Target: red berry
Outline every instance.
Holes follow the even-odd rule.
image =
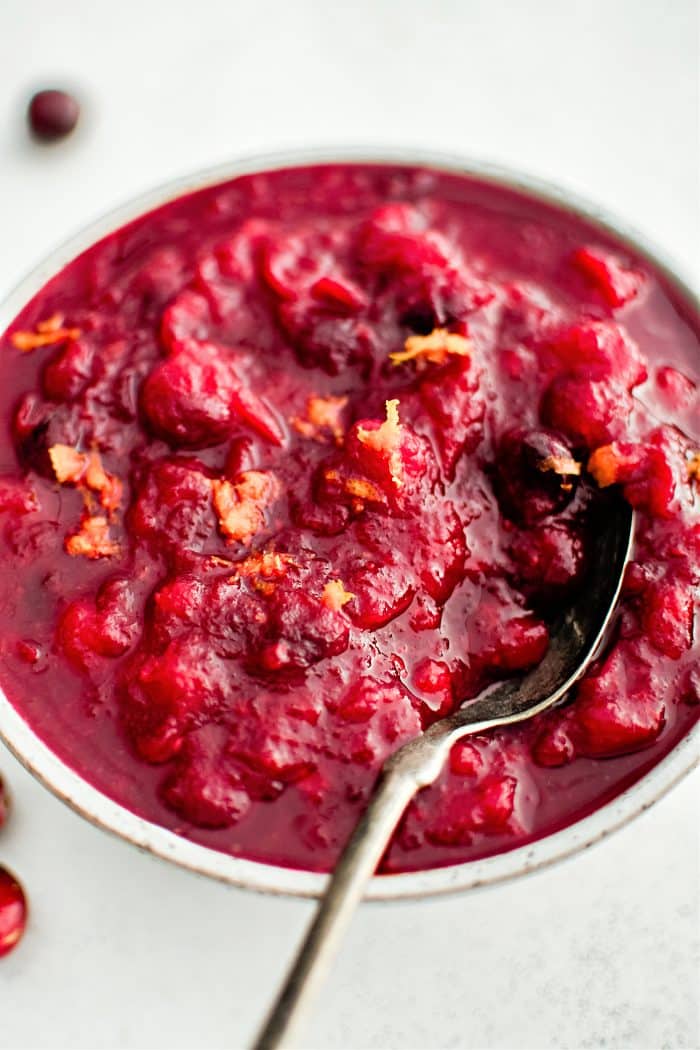
[[[19,883],[7,869],[0,867],[0,957],[9,953],[18,943],[23,935],[27,920],[27,905],[25,895]]]
[[[657,738],[665,725],[666,717],[665,706],[650,667],[638,643],[622,641],[614,648],[597,672],[586,677],[579,686],[577,699],[573,709],[573,721],[578,753],[592,757],[605,758],[642,750]]]
[[[508,516],[531,524],[562,509],[573,497],[581,468],[573,457],[571,447],[556,433],[539,428],[519,428],[507,432],[502,438],[498,447],[495,468],[494,484],[501,507]]]
[[[190,346],[191,339],[201,340],[206,339],[211,321],[210,307],[204,296],[185,287],[169,304],[163,311],[160,327],[160,340],[165,349],[174,354]]]
[[[560,365],[566,366],[567,371],[582,378],[614,381],[629,390],[643,382],[647,377],[647,366],[639,351],[639,347],[623,329],[609,321],[582,321],[561,330],[549,341],[548,348]]]
[[[46,364],[43,374],[43,388],[47,398],[58,401],[68,401],[76,399],[89,385],[92,377],[94,361],[94,348],[83,340],[71,340]]]
[[[541,416],[544,422],[565,434],[576,444],[593,448],[611,441],[622,431],[631,411],[632,403],[629,394],[622,388],[609,381],[593,379],[573,374],[564,374],[556,378],[546,390],[541,407]]]
[[[679,659],[685,651],[691,648],[693,641],[693,588],[691,582],[669,574],[662,579],[652,582],[646,587],[641,604],[641,618],[647,637],[660,652],[672,659]]]
[[[547,768],[565,765],[575,757],[575,748],[571,735],[570,721],[568,713],[561,714],[556,712],[545,726],[536,739],[533,746],[532,753],[537,764]]]
[[[446,713],[453,707],[452,679],[449,668],[443,661],[425,658],[417,663],[413,671],[412,680],[413,687],[419,692],[424,717],[429,720]]]
[[[45,141],[52,141],[65,137],[75,128],[80,114],[80,106],[76,99],[66,92],[59,90],[45,90],[37,93],[31,99],[28,110],[27,117],[31,130],[36,137]]]
[[[580,580],[585,565],[583,540],[579,531],[569,524],[556,522],[550,525],[545,524],[533,529],[517,531],[508,547],[515,566],[518,587],[532,601],[548,604],[560,599],[565,590]]]
[[[616,254],[596,246],[583,246],[573,254],[572,262],[598,291],[608,305],[614,308],[621,307],[637,296],[644,281],[643,275],[626,265]]]
[[[475,744],[468,741],[458,741],[452,748],[450,755],[450,768],[453,773],[460,776],[476,776],[483,767],[484,762],[481,754]]]

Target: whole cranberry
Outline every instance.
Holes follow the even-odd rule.
[[[52,89],[38,92],[32,98],[28,108],[27,119],[32,132],[38,138],[45,141],[52,141],[65,137],[75,128],[80,114],[80,106],[76,99],[68,93],[61,90]]]
[[[9,814],[9,808],[10,804],[9,795],[3,780],[0,775],[0,830],[6,822]]]
[[[501,440],[496,455],[494,485],[499,502],[504,513],[511,518],[532,524],[562,509],[573,496],[582,467],[574,459],[571,449],[559,435],[552,431],[539,428],[517,428],[506,433]]]
[[[26,926],[28,910],[25,895],[20,884],[12,874],[4,867],[0,867],[0,957],[9,953],[18,943],[23,935]]]

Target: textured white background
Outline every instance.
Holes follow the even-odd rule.
[[[698,9],[693,0],[516,0],[301,2],[181,0],[1,0],[0,22],[0,295],[55,243],[110,206],[176,174],[261,149],[331,143],[410,144],[456,150],[522,167],[586,194],[623,215],[698,275]],[[362,908],[308,1035],[307,1048],[698,1048],[698,774],[641,819],[586,855],[521,883],[454,899]],[[20,873],[32,898],[32,925],[20,950],[0,963],[0,1047],[133,1048],[242,1047],[255,1027],[311,910],[307,902],[267,899],[206,882],[140,855],[87,826],[42,790],[3,751],[0,762],[16,793],[16,816],[0,840],[0,859]],[[74,139],[49,150],[28,143],[21,124],[26,92],[53,82],[74,82],[85,98],[85,122]]]

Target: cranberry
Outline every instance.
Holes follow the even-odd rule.
[[[236,385],[236,380],[230,364],[219,349],[209,344],[191,342],[154,369],[147,378],[142,391],[143,407],[149,422],[156,432],[172,443],[194,448],[219,443],[228,436],[234,420],[233,401]]]
[[[448,712],[453,706],[453,700],[452,679],[449,668],[443,661],[425,658],[415,666],[412,677],[412,687],[419,693],[421,700],[421,713],[426,724]]]
[[[0,867],[0,957],[6,955],[18,944],[24,933],[27,920],[27,905],[25,895],[20,884],[12,874],[4,867]]]
[[[199,461],[192,459],[173,459],[156,462],[145,476],[137,490],[136,499],[129,512],[129,525],[136,535],[161,547],[199,550],[217,527],[211,501],[211,483]]]
[[[644,280],[642,275],[624,264],[620,257],[613,253],[596,246],[585,246],[578,249],[572,257],[573,263],[598,291],[608,305],[614,308],[619,308],[637,296]]]
[[[366,766],[377,765],[402,742],[416,736],[421,730],[421,721],[410,696],[398,685],[381,683],[371,678],[361,678],[341,702],[338,713],[343,722],[343,753],[348,755],[353,763]]]
[[[7,511],[19,516],[38,510],[39,506],[35,493],[25,482],[0,476],[0,512]]]
[[[430,228],[421,212],[409,203],[388,204],[375,210],[360,233],[360,258],[369,269],[391,276],[397,308],[404,322],[416,323],[419,328],[429,328],[470,311],[487,302],[493,297],[493,291],[468,270],[452,243],[438,231]]]
[[[38,138],[45,141],[57,140],[66,136],[76,127],[80,112],[79,102],[70,94],[61,90],[50,89],[38,92],[31,99],[28,110],[27,117],[32,133]]]
[[[503,777],[491,776],[485,780],[480,789],[478,797],[479,802],[473,813],[473,819],[476,826],[481,826],[488,831],[494,831],[508,823],[513,815],[514,809],[517,784],[515,778],[508,776]]]
[[[456,743],[451,749],[449,762],[451,771],[458,776],[475,776],[482,770],[484,763],[482,756],[475,744],[469,741],[463,740]]]
[[[647,379],[647,365],[640,353],[638,346],[620,326],[611,321],[585,321],[559,330],[546,344],[548,352],[554,356],[558,364],[566,366],[568,372],[584,379],[608,379],[620,384],[630,390]]]
[[[263,250],[262,267],[262,276],[273,292],[282,300],[294,300],[318,282],[324,268],[324,256],[323,249],[310,232],[305,230],[298,233],[268,241]]]
[[[269,672],[282,672],[310,667],[320,660],[343,652],[349,644],[349,621],[343,611],[330,608],[304,591],[300,586],[291,581],[282,581],[273,591],[268,601],[267,622],[265,636],[259,649],[251,654],[251,666]]]
[[[508,675],[535,665],[545,656],[549,643],[549,633],[545,624],[538,618],[522,609],[513,593],[503,584],[494,584],[491,588],[482,592],[479,603],[467,622],[469,649],[473,663],[498,674]]]
[[[63,613],[57,627],[57,639],[68,659],[78,667],[88,668],[96,657],[117,657],[123,655],[135,641],[139,630],[135,620],[136,605],[135,596],[128,581],[122,578],[105,582],[97,593],[96,602],[89,599],[79,599],[71,603]]]
[[[624,496],[632,506],[655,516],[667,518],[672,516],[676,481],[673,463],[679,457],[673,441],[669,441],[663,432],[658,431],[653,434],[654,442],[645,445],[626,442],[615,442],[597,448],[588,461],[588,469],[600,487],[619,483],[623,485]]]
[[[513,817],[517,785],[514,777],[489,774],[475,787],[470,786],[443,799],[435,817],[426,831],[430,840],[443,845],[456,845],[470,841],[476,830],[493,834],[507,826]]]
[[[575,748],[571,737],[569,713],[555,712],[545,723],[534,743],[532,753],[537,764],[546,768],[553,768],[565,765],[574,758]]]
[[[472,362],[470,357],[463,357],[447,365],[434,374],[430,374],[420,383],[417,394],[420,407],[416,416],[416,427],[426,418],[432,423],[432,432],[443,470],[451,478],[454,474],[460,456],[475,450],[483,438],[483,423],[486,412],[486,404],[480,388],[481,372]]]
[[[88,386],[92,377],[94,357],[93,347],[81,340],[74,340],[67,343],[46,366],[43,373],[43,389],[48,398],[59,401],[67,401],[76,399]]]
[[[570,446],[558,435],[552,431],[523,428],[507,432],[501,440],[497,453],[495,472],[495,488],[502,510],[512,518],[531,524],[564,508],[573,496],[581,468],[573,456]]]
[[[625,389],[608,380],[598,380],[572,374],[565,374],[556,378],[545,392],[541,406],[541,417],[544,422],[564,434],[576,444],[592,449],[607,442],[621,433],[632,409],[632,399]]]
[[[585,678],[579,686],[577,702],[573,710],[574,724],[580,752],[593,757],[606,757],[633,752],[647,746],[655,740],[663,729],[666,719],[665,707],[658,685],[653,678],[648,661],[637,643],[626,641],[619,642],[606,659],[598,672]]]
[[[693,589],[691,583],[677,576],[667,575],[662,579],[653,583],[646,587],[643,596],[641,616],[647,636],[655,647],[671,659],[679,659],[693,644]]]
[[[197,734],[191,734],[177,761],[175,768],[163,784],[162,793],[167,803],[187,820],[205,828],[221,828],[230,826],[238,821],[250,806],[250,798],[242,782],[240,774],[230,762],[224,762],[220,734],[204,730]]]
[[[405,567],[392,558],[384,563],[368,560],[345,574],[349,590],[356,596],[354,602],[348,606],[348,614],[356,625],[364,629],[376,629],[388,623],[403,612],[410,604],[415,594],[412,577]]]
[[[550,604],[561,599],[569,589],[580,580],[585,566],[584,543],[578,530],[565,523],[555,523],[526,530],[519,530],[514,536],[509,546],[509,552],[515,564],[514,583],[531,601]]]
[[[229,685],[223,662],[203,641],[199,633],[194,631],[172,640],[162,655],[137,658],[129,674],[124,699],[127,723],[140,753],[150,761],[158,762],[167,760],[180,750],[183,735],[207,714],[213,716],[222,708],[224,696]]]
[[[331,375],[339,374],[350,365],[359,365],[367,370],[376,354],[376,339],[373,328],[361,317],[348,316],[346,308],[336,305],[333,310],[309,295],[302,298],[283,302],[278,307],[279,321],[295,348],[300,361],[307,367],[318,366]]]
[[[188,348],[192,339],[205,340],[211,320],[210,309],[206,299],[196,291],[185,289],[177,295],[165,309],[162,314],[160,328],[160,339],[163,346],[172,353]]]

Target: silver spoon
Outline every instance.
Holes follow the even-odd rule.
[[[604,507],[590,560],[591,566],[586,585],[552,631],[549,649],[541,663],[527,674],[492,685],[462,707],[433,724],[425,733],[403,745],[386,761],[367,808],[340,857],[313,920],[274,1005],[252,1049],[265,1050],[291,1046],[301,1017],[318,991],[366,885],[376,869],[401,816],[416,792],[432,783],[440,773],[452,745],[462,737],[529,719],[556,705],[583,674],[599,648],[615,610],[621,588],[624,569],[631,552],[634,527],[632,510],[616,495]]]

